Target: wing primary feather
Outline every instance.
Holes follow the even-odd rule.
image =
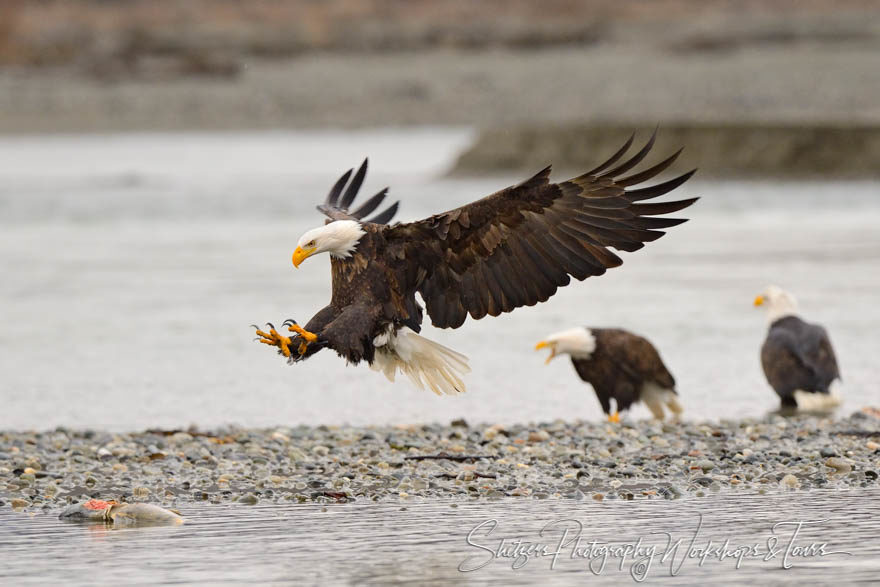
[[[666,159],[648,169],[636,174],[624,178],[616,179],[615,182],[618,186],[626,187],[640,183],[655,176],[663,171],[671,165],[679,156],[683,150],[683,147]]]
[[[500,289],[501,297],[499,301],[499,306],[502,312],[510,312],[520,304],[517,289],[511,284],[511,279],[516,280],[518,276],[513,268],[508,265],[509,257],[503,253],[498,257],[498,261],[491,264],[490,269],[491,274]]]
[[[362,184],[366,174],[368,165],[368,160],[366,157],[343,195],[339,205],[340,208],[347,209],[354,200]]]
[[[620,149],[606,161],[595,168],[582,174],[582,177],[590,176],[600,172],[616,162],[619,158],[625,154],[632,144],[635,136],[634,132]]]
[[[581,200],[578,202],[579,206],[578,211],[586,208],[597,209],[626,209],[632,205],[631,202],[624,197],[618,196],[608,196],[592,197],[591,193],[588,192],[583,195]]]
[[[699,198],[689,198],[675,201],[646,204],[633,204],[630,209],[640,216],[647,216],[665,214],[678,211],[689,206],[695,202]]]
[[[696,171],[696,168],[680,176],[662,183],[649,187],[626,191],[624,195],[632,202],[653,198],[667,193],[681,185],[689,179]]]
[[[627,222],[636,228],[649,230],[654,229],[667,228],[682,224],[689,219],[661,217],[654,217],[646,216],[633,219]]]
[[[347,182],[354,169],[350,169],[340,177],[331,189],[325,202],[325,204],[332,207],[336,206],[339,195]]]
[[[359,220],[371,213],[379,206],[387,195],[389,188],[386,187],[368,200],[353,212],[351,212],[351,216]]]
[[[629,219],[624,221],[606,218],[589,214],[581,213],[573,217],[572,220],[578,224],[590,226],[594,226],[609,229],[620,229],[625,230],[631,227]]]
[[[510,261],[508,265],[515,278],[520,281],[528,281],[535,285],[539,291],[554,287],[554,280],[545,274],[544,268],[539,266],[534,260],[529,251],[531,247],[525,239],[511,239],[502,245],[502,248],[510,253]]]
[[[387,224],[395,215],[399,207],[400,202],[397,201],[382,212],[367,221],[377,224]]]
[[[612,169],[601,174],[599,177],[614,177],[619,174],[627,171],[633,168],[645,158],[653,146],[657,135],[657,130],[656,127],[650,138],[643,148],[627,161]]]

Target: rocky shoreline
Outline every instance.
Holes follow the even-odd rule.
[[[879,172],[876,162],[880,156],[880,125],[814,121],[794,124],[751,121],[730,121],[722,123],[689,121],[685,122],[665,122],[660,125],[655,151],[665,155],[684,147],[680,165],[685,168],[698,168],[700,177],[815,179],[845,178],[849,179],[876,178]],[[635,151],[649,135],[652,125],[646,120],[641,124],[576,124],[514,127],[483,130],[472,145],[460,155],[451,173],[460,176],[480,175],[489,172],[533,172],[552,162],[556,170],[578,172],[597,164],[602,154],[613,154],[632,133],[637,135]]]
[[[672,499],[726,491],[776,491],[867,487],[877,482],[880,465],[880,411],[868,408],[837,420],[805,416],[790,419],[777,416],[739,421],[667,423],[644,421],[616,425],[586,422],[562,422],[509,426],[469,425],[464,421],[403,427],[282,427],[267,429],[224,428],[211,431],[151,431],[121,434],[91,431],[0,432],[0,507],[24,511],[53,511],[90,498],[175,505],[198,502],[255,504],[260,503],[495,499],[509,497],[536,499]]]

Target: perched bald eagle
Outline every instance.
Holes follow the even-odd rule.
[[[761,348],[761,363],[767,380],[780,397],[783,409],[798,409],[810,411],[827,411],[839,405],[841,401],[839,389],[841,378],[834,350],[826,330],[821,325],[808,323],[798,316],[798,305],[794,296],[776,286],[770,286],[754,300],[754,305],[766,307],[769,326],[768,334]]]
[[[664,363],[655,347],[645,338],[622,329],[578,327],[552,334],[536,345],[535,350],[550,349],[546,364],[556,357],[568,354],[576,371],[582,380],[592,385],[603,410],[610,422],[620,422],[619,412],[627,410],[633,404],[642,400],[656,418],[662,420],[664,416],[664,405],[676,418],[684,410],[678,401],[674,378]],[[611,406],[612,399],[616,402],[614,412]]]
[[[419,293],[435,328],[458,328],[469,314],[475,320],[545,301],[573,277],[580,281],[620,265],[623,261],[608,248],[632,252],[665,234],[660,229],[678,225],[686,219],[654,217],[688,208],[697,198],[660,203],[636,203],[663,195],[684,183],[695,171],[649,187],[627,189],[661,173],[674,162],[680,151],[642,172],[621,176],[642,161],[654,144],[654,136],[634,156],[618,164],[633,142],[633,136],[610,159],[589,172],[559,184],[549,182],[550,166],[523,182],[459,208],[415,222],[389,225],[399,203],[368,220],[362,220],[378,208],[388,191],[384,189],[356,209],[350,208],[367,172],[366,160],[352,179],[350,169],[334,185],[320,211],[330,218],[324,226],[307,231],[300,239],[291,259],[297,268],[307,257],[326,252],[331,256],[332,298],[303,328],[291,319],[284,322],[296,336],[288,339],[268,323],[268,332],[257,329],[260,342],[276,347],[292,362],[300,361],[328,346],[353,365],[365,361],[392,380],[399,369],[419,388],[428,387],[437,394],[464,392],[463,374],[469,370],[466,356],[419,336],[423,311],[414,294]]]

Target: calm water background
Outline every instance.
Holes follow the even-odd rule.
[[[600,417],[597,400],[564,359],[547,366],[532,346],[547,333],[579,324],[627,327],[652,339],[677,378],[688,418],[757,417],[778,405],[760,370],[757,353],[766,329],[764,315],[750,304],[766,283],[777,283],[799,295],[804,316],[827,325],[837,349],[845,382],[845,413],[877,401],[880,346],[877,290],[880,285],[880,184],[871,182],[819,183],[689,182],[676,195],[703,199],[685,212],[692,220],[636,254],[623,253],[624,266],[561,290],[550,302],[443,332],[426,325],[424,334],[470,356],[473,369],[465,396],[439,398],[401,381],[391,384],[365,366],[349,367],[328,351],[295,368],[253,340],[249,324],[293,317],[303,323],[330,298],[329,258],[313,258],[295,271],[289,257],[301,232],[324,222],[314,208],[340,173],[369,154],[372,165],[364,193],[390,185],[392,197],[403,199],[400,220],[413,220],[478,198],[523,178],[444,179],[442,175],[471,136],[466,130],[423,129],[414,131],[11,137],[0,138],[0,402],[0,429],[47,428],[59,425],[120,430],[196,425],[355,424],[444,421],[458,417],[489,422]],[[636,408],[634,417],[647,417],[645,408]],[[687,150],[678,169],[687,170]]]
[[[583,523],[583,544],[592,540],[620,545],[642,541],[642,547],[656,546],[659,552],[648,572],[648,581],[687,585],[744,583],[808,585],[874,583],[880,571],[880,492],[872,489],[855,492],[818,491],[769,495],[722,494],[674,501],[596,502],[509,500],[498,502],[425,502],[420,503],[274,506],[185,506],[188,522],[182,526],[115,529],[62,522],[52,514],[21,514],[0,508],[0,583],[87,585],[183,583],[216,584],[268,583],[273,584],[430,584],[467,583],[497,585],[556,584],[634,584],[629,574],[634,560],[611,560],[597,576],[589,572],[586,561],[568,558],[572,548],[566,549],[553,570],[547,558],[532,559],[521,569],[512,571],[511,560],[497,559],[478,571],[460,574],[458,567],[468,559],[471,566],[488,561],[488,552],[466,543],[468,532],[483,521],[494,518],[499,524],[490,536],[477,533],[472,541],[493,549],[501,538],[545,543],[555,551],[562,531],[549,529],[542,539],[541,528],[551,522],[568,519]],[[737,570],[735,560],[708,559],[701,567],[697,559],[682,560],[693,539],[693,546],[704,549],[710,540],[717,546],[728,538],[730,550],[755,544],[765,551],[775,523],[825,521],[802,528],[793,544],[826,543],[825,551],[852,553],[790,559],[794,567],[782,570],[782,555],[791,540],[793,528],[779,528],[776,559],[748,558]],[[667,542],[661,532],[670,532],[673,544],[681,538],[681,549],[664,563],[660,560]],[[695,537],[702,514],[702,528]]]

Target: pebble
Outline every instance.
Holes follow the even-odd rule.
[[[837,473],[847,473],[852,471],[852,467],[849,462],[841,458],[833,457],[828,459],[825,463],[826,466],[835,469]]]
[[[529,433],[528,438],[529,442],[544,442],[550,438],[550,434],[545,430],[539,430],[537,431],[533,431]]]
[[[483,438],[488,441],[491,441],[498,437],[499,433],[503,432],[504,430],[503,426],[499,425],[494,425],[485,429],[483,433]]]
[[[706,459],[704,459],[697,462],[696,465],[705,472],[708,472],[715,468],[715,464],[711,461]]]
[[[800,486],[800,482],[797,477],[791,474],[787,474],[780,480],[780,484],[785,488],[790,489],[796,489]]]

